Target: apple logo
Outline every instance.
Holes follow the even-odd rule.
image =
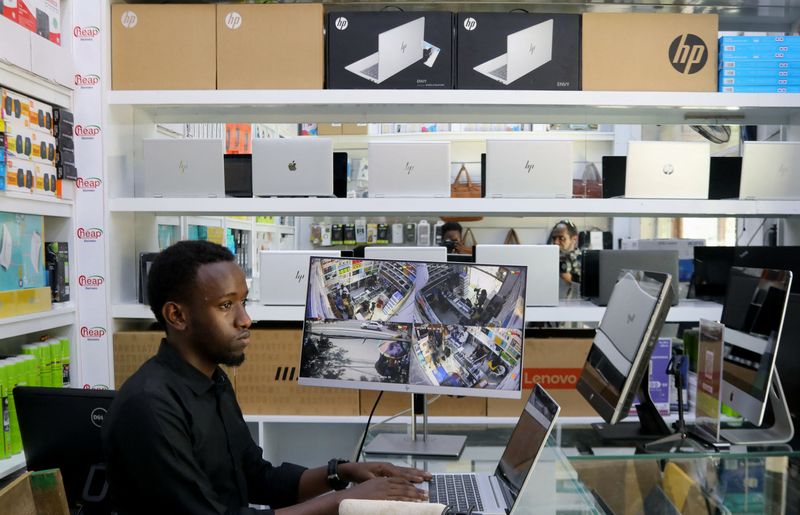
[[[291,171],[296,171],[297,167],[296,163],[293,159],[292,161],[288,163],[288,169]]]

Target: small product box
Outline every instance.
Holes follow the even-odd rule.
[[[35,187],[36,181],[35,163],[25,159],[20,159],[6,155],[4,163],[5,169],[5,189],[8,191],[14,191],[26,193],[32,193]]]
[[[48,282],[52,292],[52,298],[53,302],[66,302],[70,300],[69,263],[69,248],[67,242],[47,242],[45,248],[45,260],[48,273]]]
[[[38,163],[34,163],[33,165],[35,177],[33,193],[38,195],[51,196],[56,197],[58,189],[57,184],[57,171],[54,166]]]
[[[1,89],[2,101],[2,117],[4,121],[20,124],[26,127],[51,135],[53,134],[53,108],[49,105],[37,100],[34,100],[26,96],[5,88]]]
[[[38,131],[26,126],[23,123],[15,121],[5,121],[5,144],[7,157],[13,157],[25,159],[40,163],[51,165],[55,165],[55,138],[50,134]]]

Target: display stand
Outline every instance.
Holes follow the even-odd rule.
[[[401,455],[448,457],[458,458],[465,447],[466,436],[460,435],[428,435],[428,417],[426,396],[422,394],[412,394],[411,399],[412,408],[410,430],[410,434],[390,434],[382,433],[376,436],[364,449],[364,454]],[[417,417],[422,414],[422,435],[417,434]]]
[[[774,418],[773,425],[766,427],[744,428],[730,428],[722,429],[720,433],[722,438],[733,444],[746,445],[766,445],[783,444],[788,442],[794,437],[794,428],[789,410],[777,370],[773,370],[773,378],[770,389],[768,399]]]

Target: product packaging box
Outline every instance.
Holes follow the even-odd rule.
[[[457,70],[456,87],[460,89],[568,90],[581,90],[581,15],[561,14],[496,13],[459,13],[456,22],[457,46],[456,66]]]
[[[322,89],[324,80],[324,20],[322,3],[306,4],[219,4],[216,8],[216,27],[217,39],[216,64],[218,89]]]
[[[649,370],[649,392],[651,399],[659,413],[663,416],[670,415],[670,377],[667,372],[668,365],[672,356],[672,342],[671,338],[659,338],[656,342],[651,356]],[[629,415],[633,416],[637,414],[636,406],[640,401],[638,393],[633,401]]]
[[[37,195],[56,197],[58,192],[57,177],[57,171],[54,166],[38,163],[34,163],[33,168],[34,168],[35,178],[33,193]]]
[[[719,91],[726,93],[800,93],[800,86],[722,86]]]
[[[10,123],[13,123],[51,135],[53,134],[54,118],[53,109],[50,105],[10,90],[4,88],[1,90],[2,98],[2,119]]]
[[[4,163],[4,172],[0,175],[4,175],[3,181],[5,190],[26,193],[32,193],[35,187],[36,179],[35,164],[25,159],[12,158],[7,156]]]
[[[453,14],[449,12],[329,12],[327,20],[327,89],[453,89]]]
[[[583,15],[582,56],[582,82],[584,90],[633,91],[717,91],[718,16],[713,14],[588,13]]]
[[[51,310],[51,292],[49,287],[41,287],[4,291],[0,291],[0,318],[18,316],[47,311]]]
[[[170,5],[111,4],[112,88],[118,90],[216,89],[216,10],[214,5],[175,4]],[[251,54],[260,53],[261,49],[251,49]],[[252,70],[242,70],[241,74],[249,74]]]
[[[739,76],[735,77],[727,76],[721,73],[718,80],[721,86],[770,86],[775,87],[796,86],[800,86],[800,75],[791,78],[778,76],[771,77],[767,76]]]
[[[49,134],[35,130],[15,121],[5,121],[5,140],[6,154],[7,158],[15,158],[26,159],[38,163],[50,165],[55,165],[55,138]]]
[[[47,285],[44,261],[44,218],[40,215],[30,215],[15,213],[0,212],[0,291],[16,290],[30,288],[41,288]]]
[[[18,0],[10,1],[6,0],[0,8],[0,14],[29,31],[57,45],[61,44],[61,36],[60,25],[61,17],[60,0]]]
[[[793,68],[743,68],[729,67],[720,69],[720,77],[745,78],[765,77],[771,79],[785,78],[792,79],[796,79],[800,78],[800,66]],[[800,65],[800,61],[796,62]]]
[[[315,135],[322,136],[335,136],[342,135],[342,123],[316,123],[316,131]],[[307,135],[311,135],[310,131]]]
[[[623,239],[621,242],[621,249],[626,250],[674,250],[678,252],[679,266],[679,281],[684,282],[690,281],[692,277],[694,266],[694,248],[697,247],[705,246],[705,240],[699,239],[665,239]]]
[[[784,71],[789,70],[793,73],[800,72],[800,60],[783,61],[769,60],[728,60],[720,59],[720,63],[719,68],[725,70],[746,70],[751,73],[756,71],[767,70]]]
[[[525,339],[523,355],[523,392],[520,400],[488,399],[487,416],[518,417],[521,413],[528,396],[537,382],[541,384],[562,407],[561,416],[595,416],[596,412],[577,390],[576,387],[593,340],[593,330],[555,330],[551,331],[538,331]]]
[[[452,417],[485,416],[487,412],[487,399],[479,397],[457,397],[444,395],[428,406],[428,416],[445,416]],[[411,394],[392,392],[384,392],[375,412],[376,416],[392,416],[404,410],[411,408]],[[360,414],[368,416],[380,392],[370,390],[360,390]],[[428,395],[426,399],[431,400],[435,395]]]
[[[67,242],[47,242],[45,248],[45,261],[48,274],[48,283],[51,289],[53,302],[66,302],[70,300],[69,263],[69,248]]]

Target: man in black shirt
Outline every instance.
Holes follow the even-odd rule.
[[[222,514],[273,513],[249,508],[249,504],[268,505],[280,514],[335,514],[343,498],[425,500],[426,493],[412,485],[431,478],[426,472],[384,463],[350,463],[333,460],[325,467],[310,469],[286,463],[276,467],[264,460],[262,450],[253,442],[227,377],[218,365],[236,366],[243,362],[251,321],[244,308],[248,292],[244,275],[227,249],[206,241],[183,241],[163,251],[152,264],[148,279],[149,303],[157,319],[167,330],[156,356],[150,359],[121,387],[103,426],[103,444],[107,459],[112,497],[121,514],[158,513],[203,515]],[[342,490],[330,495],[321,495],[333,489]],[[350,481],[359,485],[345,490]]]

